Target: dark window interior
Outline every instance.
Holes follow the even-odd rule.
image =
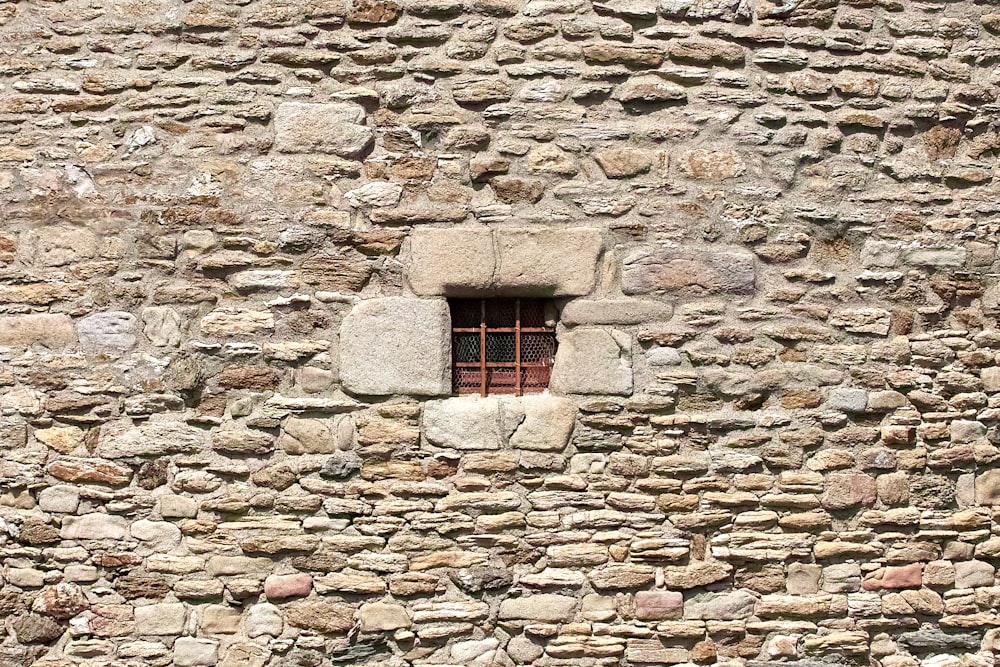
[[[554,318],[555,310],[551,303],[543,299],[508,298],[504,299],[449,299],[452,321],[453,349],[453,392],[460,394],[512,394],[537,393],[547,388],[556,349]]]

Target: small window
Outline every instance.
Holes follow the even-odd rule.
[[[541,299],[449,299],[452,322],[453,391],[458,394],[510,394],[539,393],[548,386],[556,349],[555,324],[555,308],[551,302]]]

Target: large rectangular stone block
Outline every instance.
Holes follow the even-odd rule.
[[[274,146],[277,151],[285,153],[306,153],[311,152],[330,153],[343,157],[357,157],[370,147],[373,140],[372,130],[364,125],[365,113],[361,105],[345,102],[316,104],[293,102],[284,102],[277,107],[274,119],[275,137]]]
[[[630,395],[633,389],[633,372],[630,353],[631,345],[626,333],[612,332],[595,328],[578,328],[559,335],[559,344],[552,372],[550,387],[556,394]]]
[[[663,247],[641,249],[627,256],[624,261],[622,277],[623,292],[629,295],[679,291],[695,295],[729,293],[750,295],[755,291],[755,266],[752,254],[742,251],[724,251]]]
[[[501,229],[496,232],[498,255],[495,288],[502,293],[521,294],[536,296],[580,296],[588,294],[594,286],[598,261],[603,244],[600,231],[588,228],[548,228],[544,229]]]
[[[342,323],[340,336],[341,381],[344,389],[352,394],[371,395],[409,394],[431,396],[451,393],[450,362],[451,351],[450,318],[447,302],[440,299],[416,299],[401,297],[389,297],[362,301],[355,306]]]
[[[448,229],[434,228],[420,228],[413,231],[410,238],[410,259],[407,265],[407,277],[411,290],[418,295],[472,296],[489,292],[493,284],[493,277],[496,261],[492,231],[486,227],[457,227]]]
[[[410,255],[406,270],[408,282],[414,293],[422,295],[465,296],[488,296],[493,295],[543,297],[581,296],[590,293],[596,281],[597,265],[603,246],[601,231],[592,228],[490,229],[483,227],[461,227],[449,229],[429,228],[415,229],[410,238]]]

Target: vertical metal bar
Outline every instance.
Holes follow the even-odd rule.
[[[520,298],[515,299],[515,314],[516,318],[515,325],[515,394],[520,397],[523,393],[522,390],[521,367],[521,309]]]
[[[481,378],[480,382],[481,396],[487,397],[487,377],[486,354],[486,341],[487,337],[486,324],[486,299],[480,299],[480,312],[481,316],[480,329],[480,368]]]

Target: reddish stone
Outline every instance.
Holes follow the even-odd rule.
[[[866,590],[873,591],[891,589],[920,588],[922,583],[922,566],[919,562],[908,565],[896,567],[887,567],[875,573],[872,577],[865,580],[861,586]]]
[[[273,369],[261,366],[236,366],[226,368],[218,375],[218,383],[220,387],[235,389],[247,389],[266,390],[277,386],[281,379],[280,374]]]
[[[858,506],[870,506],[875,503],[877,496],[877,483],[873,477],[864,473],[848,472],[828,474],[826,481],[826,487],[822,499],[822,506],[828,510],[840,510]]]
[[[312,589],[312,579],[310,575],[303,573],[286,575],[271,575],[266,578],[264,585],[264,592],[269,600],[280,600],[297,597],[306,597]]]
[[[59,619],[68,619],[87,609],[90,605],[82,589],[78,585],[70,583],[60,583],[43,589],[33,604],[33,611]]]
[[[636,618],[642,620],[659,620],[680,618],[683,610],[683,596],[680,592],[668,591],[642,591],[635,593]]]

